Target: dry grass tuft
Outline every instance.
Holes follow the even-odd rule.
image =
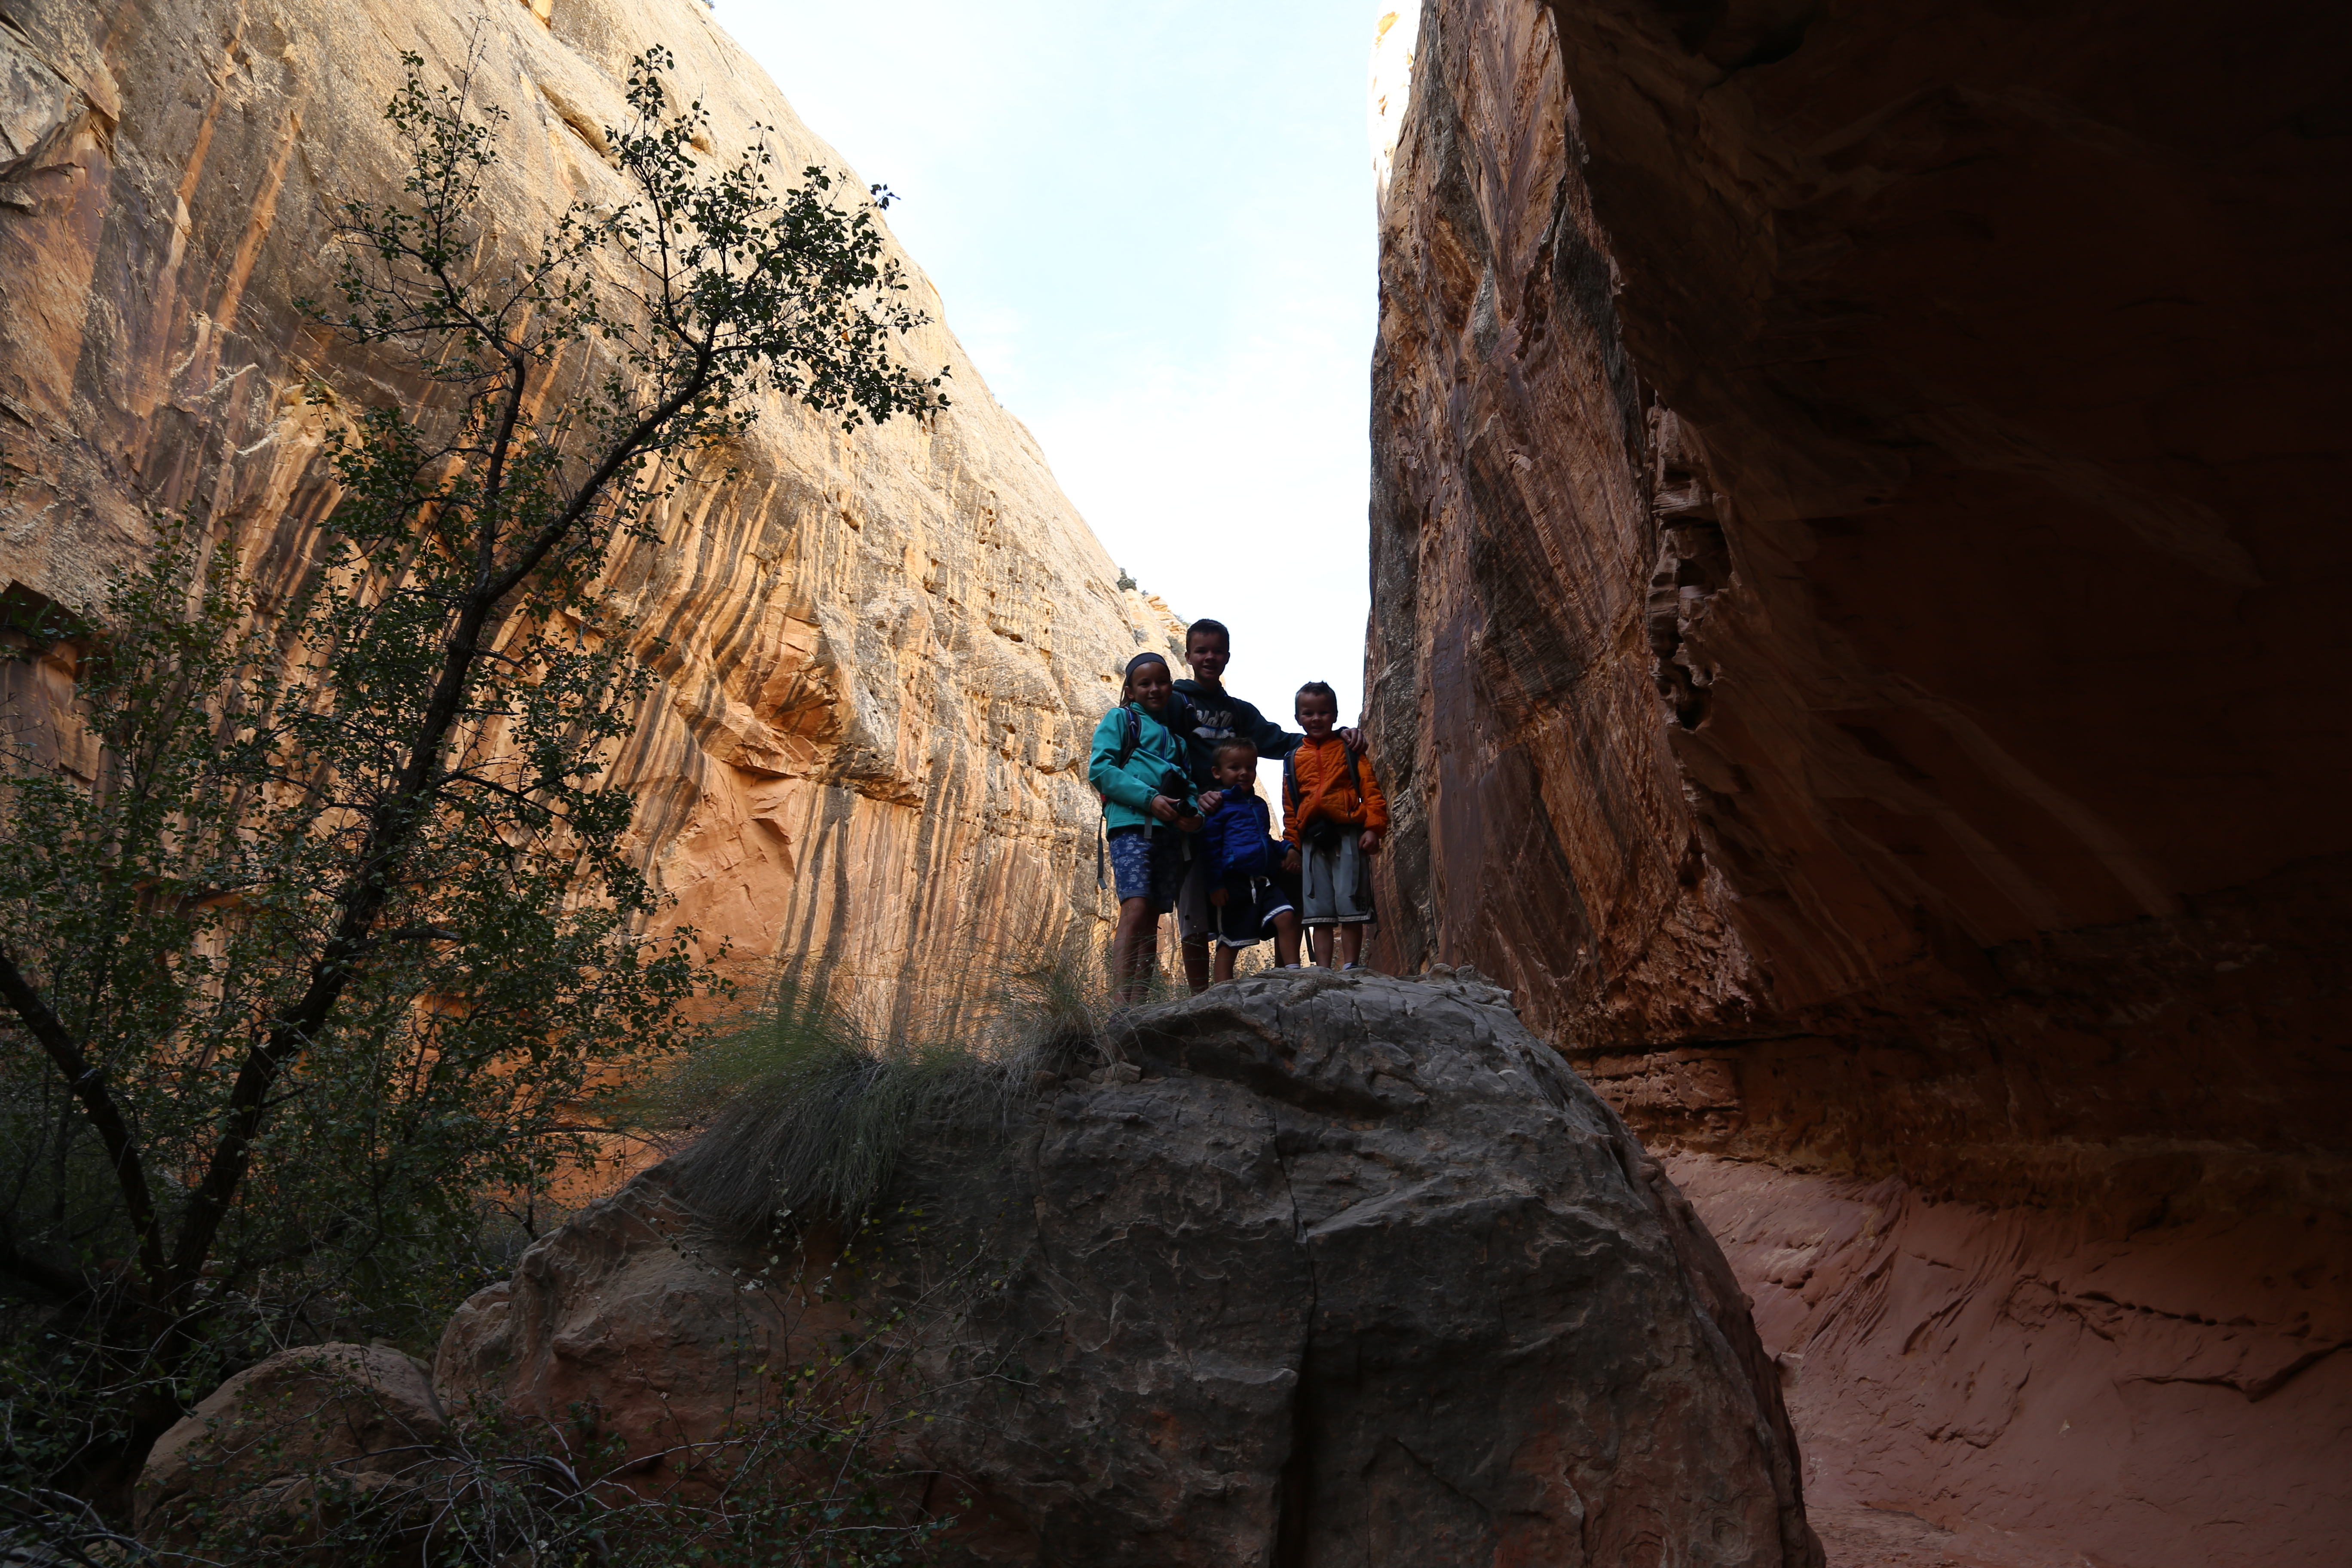
[[[922,1026],[877,1030],[829,1003],[822,987],[791,973],[777,979],[761,1007],[656,1088],[651,1118],[687,1141],[670,1161],[684,1190],[709,1219],[741,1233],[760,1232],[782,1220],[857,1222],[887,1191],[903,1152],[916,1137],[1009,1138],[1040,1086],[1121,1057],[1108,1026],[1116,1011],[1101,952],[1075,943],[1030,962],[978,963],[988,978],[974,995]],[[1181,984],[1162,982],[1151,1000],[1181,994]]]

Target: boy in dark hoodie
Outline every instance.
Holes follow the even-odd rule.
[[[1216,787],[1215,752],[1226,742],[1248,741],[1261,758],[1283,760],[1306,738],[1266,719],[1256,707],[1225,691],[1222,678],[1231,658],[1230,632],[1222,622],[1203,618],[1188,626],[1184,657],[1193,677],[1173,683],[1186,710],[1174,723],[1186,743],[1192,778],[1201,791],[1200,810],[1213,813],[1221,798]],[[1213,922],[1210,895],[1213,886],[1205,855],[1197,853],[1177,898],[1176,910],[1187,978],[1195,992],[1204,989],[1211,981],[1211,944]],[[1335,731],[1352,753],[1361,753],[1363,743],[1357,730]]]

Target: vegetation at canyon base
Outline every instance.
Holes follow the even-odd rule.
[[[229,1370],[288,1342],[378,1336],[422,1349],[452,1303],[479,1281],[484,1216],[497,1202],[521,1208],[610,1138],[614,1086],[695,1041],[678,1005],[710,983],[691,931],[656,932],[661,900],[630,859],[631,797],[604,777],[655,650],[599,584],[615,547],[650,537],[670,496],[719,477],[726,448],[773,394],[855,424],[940,407],[940,384],[897,361],[894,336],[918,323],[863,192],[843,206],[822,169],[780,187],[764,139],[730,163],[708,156],[707,115],[670,97],[659,48],[637,60],[627,88],[633,124],[607,133],[620,196],[572,205],[535,247],[506,248],[487,212],[503,112],[472,100],[472,76],[432,89],[416,57],[386,114],[410,155],[403,191],[346,206],[335,300],[308,307],[412,402],[364,405],[316,383],[340,501],[312,538],[242,555],[201,515],[162,525],[150,559],[113,574],[100,599],[17,627],[14,657],[70,676],[68,713],[18,715],[0,782],[0,1277],[8,1297],[0,1360],[0,1482],[83,1492],[117,1511],[152,1440]]]
[[[353,1461],[306,1453],[308,1433],[379,1406],[359,1371],[327,1369],[299,1399],[280,1389],[219,1420],[187,1499],[151,1539],[164,1562],[509,1563],[519,1551],[546,1563],[871,1566],[923,1562],[955,1521],[919,1504],[939,1480],[908,1445],[960,1385],[992,1381],[1016,1394],[1024,1376],[966,1331],[1004,1289],[1006,1263],[890,1189],[900,1157],[918,1146],[971,1170],[1013,1147],[1040,1082],[1118,1059],[1103,952],[1081,941],[1019,963],[967,955],[979,984],[920,1024],[871,1027],[793,969],[718,1037],[647,1086],[633,1112],[675,1148],[658,1190],[689,1197],[695,1222],[680,1229],[657,1197],[639,1211],[641,1224],[698,1266],[754,1260],[726,1296],[781,1307],[791,1325],[780,1337],[744,1310],[719,1356],[730,1364],[733,1394],[722,1429],[698,1436],[676,1421],[624,1437],[579,1407],[553,1423],[520,1421],[489,1400],[461,1406],[443,1434]],[[847,1332],[814,1329],[810,1313],[845,1307]],[[877,1267],[894,1279],[884,1300],[862,1289]],[[688,1337],[688,1360],[715,1348]]]
[[[159,1512],[131,1550],[166,1568],[217,1564],[544,1565],[548,1568],[885,1568],[924,1562],[957,1521],[920,1505],[935,1478],[907,1460],[905,1443],[927,1418],[918,1353],[952,1332],[986,1282],[969,1258],[922,1294],[833,1335],[810,1331],[808,1314],[850,1299],[844,1289],[866,1262],[867,1232],[861,1230],[818,1267],[802,1265],[782,1246],[767,1274],[744,1284],[795,1304],[798,1357],[785,1360],[746,1317],[731,1346],[735,1387],[722,1424],[697,1434],[674,1420],[652,1430],[614,1431],[595,1407],[575,1405],[550,1419],[526,1419],[478,1397],[460,1404],[445,1428],[354,1459],[320,1448],[315,1434],[392,1415],[361,1367],[324,1355],[303,1384],[249,1397],[212,1423],[176,1505]],[[92,1545],[106,1533],[93,1519],[79,1532]],[[708,1240],[675,1237],[674,1247]]]

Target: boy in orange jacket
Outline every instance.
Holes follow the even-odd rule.
[[[1303,876],[1302,923],[1310,932],[1337,926],[1339,966],[1347,971],[1360,968],[1363,932],[1374,917],[1370,881],[1370,858],[1378,848],[1389,822],[1387,807],[1369,757],[1352,758],[1335,731],[1337,697],[1329,684],[1312,680],[1298,689],[1294,711],[1306,738],[1286,763],[1284,784],[1285,838],[1292,847],[1284,869]],[[1317,958],[1328,964],[1332,958],[1328,935],[1314,942]]]

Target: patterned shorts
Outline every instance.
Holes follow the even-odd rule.
[[[1111,830],[1108,836],[1108,854],[1118,899],[1148,898],[1155,913],[1164,912],[1174,905],[1188,866],[1182,837],[1172,829],[1160,833],[1138,826]]]

